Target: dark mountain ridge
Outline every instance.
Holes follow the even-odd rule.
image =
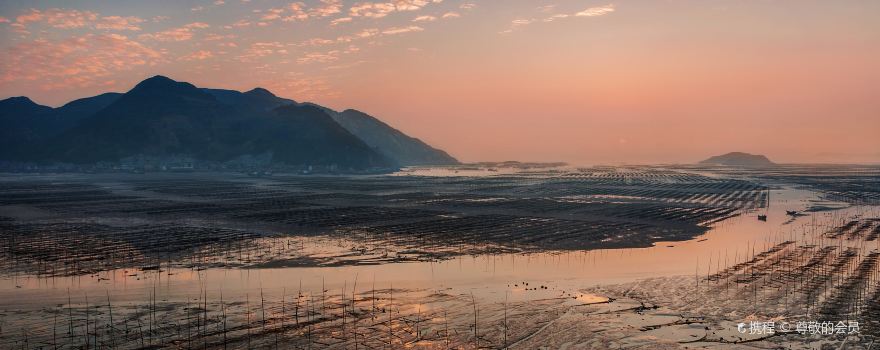
[[[163,76],[155,76],[141,82],[124,94],[109,93],[74,101],[58,108],[41,106],[23,96],[0,101],[0,125],[10,137],[1,142],[12,147],[0,153],[0,160],[29,162],[91,164],[102,162],[116,162],[133,157],[185,157],[217,163],[234,163],[259,158],[270,164],[308,168],[315,166],[342,171],[387,168],[416,164],[448,164],[455,161],[452,157],[398,131],[370,116],[340,117],[336,114],[350,115],[350,111],[338,113],[324,107],[308,103],[298,104],[294,100],[278,97],[266,89],[258,88],[245,92],[231,90],[200,88],[185,82],[178,82]],[[355,118],[368,120],[367,125],[351,122]]]
[[[106,93],[100,95],[76,100],[68,103],[58,108],[53,108],[37,104],[26,97],[15,97],[0,101],[0,160],[24,161],[32,159],[37,147],[50,138],[75,125],[83,119],[106,107],[123,94],[115,93]]]
[[[235,90],[217,89],[212,89],[204,88],[203,91],[215,97],[220,102],[234,107],[243,111],[267,111],[283,105],[296,104],[294,100],[278,97],[267,90],[262,88],[256,88],[243,93]]]
[[[53,108],[37,104],[27,97],[23,96],[19,96],[17,97],[13,97],[0,101],[0,117],[5,117],[8,115],[30,115],[50,112]]]

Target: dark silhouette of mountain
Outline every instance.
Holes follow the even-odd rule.
[[[244,92],[230,90],[202,88],[160,76],[155,76],[141,82],[125,94],[109,93],[73,101],[59,108],[42,107],[23,96],[0,101],[0,128],[4,136],[0,160],[54,162],[89,164],[100,162],[114,162],[133,157],[184,157],[213,162],[240,162],[244,159],[269,159],[271,163],[298,166],[321,166],[342,171],[420,164],[456,164],[455,159],[417,139],[408,136],[373,117],[351,109],[338,113],[321,106],[279,97],[262,87]]]
[[[318,107],[292,105],[290,100],[280,99],[262,88],[243,93],[226,90],[200,89],[188,83],[175,81],[159,75],[143,81],[105,107],[49,140],[40,149],[38,159],[46,161],[58,161],[84,164],[105,161],[113,162],[127,157],[138,156],[158,157],[185,156],[200,160],[219,162],[233,161],[242,157],[267,156],[275,163],[291,165],[336,167],[340,170],[393,167],[394,163],[372,149],[337,123]]]
[[[257,111],[262,112],[269,111],[277,107],[290,104],[297,104],[294,100],[278,97],[267,90],[262,88],[256,88],[246,92],[241,92],[233,90],[217,89],[206,89],[204,91],[214,96],[220,102],[234,107],[243,112],[252,112]]]
[[[378,153],[336,122],[320,108],[306,105],[284,105],[273,110],[274,116],[265,137],[260,140],[266,148],[273,144],[283,144],[286,140],[295,139],[300,145],[300,152],[292,152],[280,154],[280,159],[288,163],[297,164],[307,163],[312,164],[328,164],[333,163],[352,164],[358,167],[383,166],[397,166],[392,160]]]
[[[177,82],[163,76],[156,76],[143,81],[105,108],[50,141],[42,156],[47,160],[80,163],[93,163],[99,161],[116,161],[122,158],[139,154],[152,155],[180,154],[192,152],[202,153],[198,146],[210,148],[209,143],[214,126],[224,115],[224,106],[217,102],[215,98],[190,84]]]
[[[340,112],[312,103],[306,102],[299,105],[310,105],[321,109],[331,116],[333,120],[387,158],[392,160],[398,165],[404,166],[419,165],[448,165],[460,163],[444,151],[434,148],[420,140],[409,136],[374,117],[362,112],[352,109]],[[268,104],[295,103],[294,101],[277,97],[265,89],[257,88],[243,94],[258,93],[264,97],[260,100]]]
[[[331,112],[333,119],[349,131],[385,156],[404,166],[411,165],[443,165],[458,164],[457,160],[441,150],[432,147],[420,140],[409,136],[368,114],[353,109],[349,109],[342,112]]]
[[[57,114],[62,115],[69,120],[65,120],[68,122],[75,122],[92,115],[102,109],[108,106],[122,96],[122,93],[105,93],[96,96],[74,100],[54,110]]]
[[[0,117],[4,117],[16,115],[32,115],[50,112],[53,108],[37,104],[25,96],[20,96],[18,97],[13,97],[0,101]]]
[[[20,154],[26,149],[27,145],[32,144],[40,139],[42,133],[40,129],[41,119],[47,117],[52,111],[51,107],[43,106],[35,103],[27,97],[13,97],[0,101],[0,159],[18,160]]]
[[[123,94],[116,93],[106,93],[100,95],[76,100],[57,108],[53,108],[37,104],[26,97],[15,97],[0,101],[0,159],[11,160],[27,160],[32,157],[39,144],[77,124],[82,119],[91,115],[104,108]]]
[[[700,162],[700,164],[707,164],[746,167],[766,167],[775,166],[775,164],[763,155],[757,155],[740,152],[732,152],[722,155],[714,156]]]
[[[44,127],[45,137],[49,137],[54,136],[74,126],[83,119],[93,115],[97,112],[114,102],[124,94],[119,93],[106,93],[96,96],[75,100],[53,110],[52,117],[49,119]]]

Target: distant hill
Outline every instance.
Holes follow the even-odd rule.
[[[293,105],[261,109],[251,96],[240,92],[234,103],[224,103],[210,93],[189,84],[158,76],[143,81],[105,108],[49,141],[43,155],[46,160],[82,163],[116,160],[136,155],[156,156],[187,155],[198,159],[221,162],[248,155],[271,154],[275,162],[289,164],[336,166],[343,169],[358,169],[395,166],[392,162],[378,154],[316,107],[300,107]]]
[[[277,164],[300,166],[320,166],[342,170],[358,170],[416,164],[444,164],[457,163],[452,157],[365,114],[337,113],[324,107],[279,97],[264,89],[258,88],[245,92],[230,90],[200,88],[161,76],[156,76],[143,81],[124,94],[109,93],[74,101],[56,109],[39,105],[24,96],[0,101],[0,147],[0,160],[52,162],[91,164],[98,162],[115,162],[132,157],[173,157],[182,156],[213,162],[235,162],[256,157]]]
[[[458,164],[457,160],[441,150],[433,148],[420,140],[409,136],[368,114],[353,109],[349,109],[342,112],[336,112],[330,113],[334,120],[385,156],[402,165],[445,165]]]
[[[711,157],[698,163],[702,164],[725,165],[729,166],[752,167],[767,167],[776,165],[765,156],[745,153],[741,152],[732,152],[725,154]]]
[[[53,108],[37,104],[26,97],[15,97],[0,101],[0,160],[32,160],[36,150],[36,146],[76,124],[84,118],[89,116],[106,107],[122,94],[114,93],[106,93],[97,96],[75,100],[58,108]]]

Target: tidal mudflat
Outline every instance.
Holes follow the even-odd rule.
[[[535,348],[751,348],[840,346],[869,348],[880,332],[880,291],[878,257],[880,246],[880,169],[873,167],[796,166],[757,170],[687,166],[636,166],[569,168],[502,168],[480,167],[410,168],[393,175],[331,176],[274,175],[266,178],[227,174],[126,174],[0,175],[0,348]],[[828,336],[779,331],[767,335],[738,332],[738,323],[753,321],[859,321],[859,333]]]

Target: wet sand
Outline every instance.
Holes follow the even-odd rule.
[[[688,241],[656,242],[653,247],[643,248],[459,254],[424,260],[424,255],[390,252],[335,236],[295,238],[299,246],[291,255],[274,256],[250,267],[203,264],[197,268],[176,263],[145,271],[135,268],[101,271],[88,275],[44,277],[25,274],[0,278],[0,343],[28,347],[66,337],[66,344],[100,343],[122,348],[134,348],[156,342],[169,346],[190,348],[195,341],[211,347],[273,347],[277,340],[285,348],[351,348],[355,347],[484,348],[561,348],[574,347],[597,348],[771,348],[780,344],[810,347],[824,341],[840,345],[841,339],[802,339],[791,335],[741,343],[735,324],[750,317],[776,318],[796,311],[795,301],[772,304],[775,295],[766,290],[761,303],[730,297],[731,273],[723,283],[715,276],[783,242],[811,243],[852,217],[879,217],[875,206],[856,206],[793,217],[785,215],[786,209],[804,212],[822,202],[818,192],[778,185],[771,192],[769,209],[752,211],[714,223],[706,233]],[[124,338],[109,336],[127,326]],[[867,252],[873,244],[853,242]],[[757,213],[767,213],[768,222],[758,221]],[[727,294],[717,294],[720,282]],[[865,340],[850,339],[853,345]],[[115,319],[110,328],[111,309]]]

